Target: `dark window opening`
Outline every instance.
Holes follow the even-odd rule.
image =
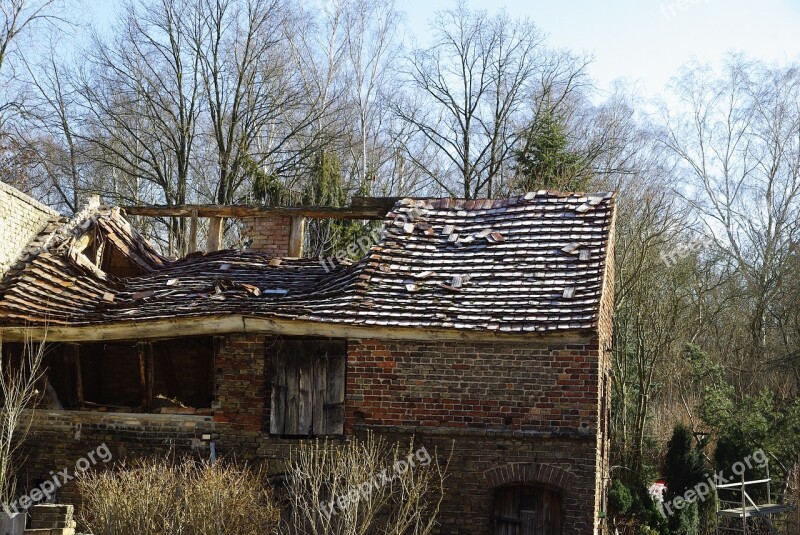
[[[136,342],[132,341],[72,344],[64,343],[48,344],[43,362],[45,373],[45,393],[39,406],[56,409],[195,414],[209,414],[214,390],[214,343],[211,337],[193,337],[149,342]],[[3,344],[4,356],[22,352],[22,344]]]
[[[138,406],[141,401],[139,352],[136,343],[116,343],[106,343],[84,344],[67,348],[78,354],[79,366],[77,373],[81,374],[84,404],[107,406],[111,408],[126,408]]]
[[[518,485],[498,489],[495,493],[495,503],[492,521],[494,535],[562,535],[562,498],[558,492],[540,487],[528,485]]]
[[[153,343],[154,383],[154,407],[184,406],[193,407],[211,407],[214,380],[213,371],[213,339],[204,337],[167,340]]]
[[[344,425],[345,370],[347,346],[346,340],[299,338],[282,338],[269,348],[272,365],[272,385],[270,431],[273,435],[292,436],[338,435],[343,433]]]

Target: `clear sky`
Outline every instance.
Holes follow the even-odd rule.
[[[589,71],[603,88],[616,79],[625,79],[637,83],[651,96],[656,96],[682,65],[694,57],[703,62],[717,62],[730,50],[741,50],[751,57],[773,62],[800,60],[800,0],[493,0],[468,0],[468,5],[488,10],[505,7],[509,14],[528,17],[549,35],[551,44],[593,54],[595,61]],[[427,0],[406,0],[401,4],[407,13],[410,26],[418,33],[424,32],[428,16],[441,6],[449,6],[453,3]]]
[[[550,36],[549,42],[553,45],[591,54],[596,58],[589,70],[601,88],[607,88],[612,81],[622,78],[637,84],[647,96],[656,96],[682,65],[694,57],[703,62],[717,62],[730,50],[742,51],[750,57],[778,63],[800,59],[800,0],[467,0],[469,6],[490,11],[503,7],[513,16],[528,17]],[[398,7],[406,13],[410,30],[423,42],[428,29],[427,22],[436,10],[454,6],[454,0],[397,0]],[[115,0],[85,0],[88,18],[100,23],[106,22],[114,10]]]

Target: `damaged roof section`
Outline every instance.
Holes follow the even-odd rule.
[[[170,263],[138,236],[116,210],[98,209],[74,219],[70,228],[59,228],[46,239],[48,246],[35,248],[8,275],[0,288],[0,314],[4,325],[37,324],[90,325],[175,318],[237,315],[351,325],[503,332],[557,332],[594,329],[597,325],[614,210],[614,194],[583,195],[542,191],[502,200],[400,199],[386,217],[381,238],[360,261],[352,265],[317,259],[276,259],[264,254],[232,250],[198,254]],[[107,273],[109,259],[123,257],[131,273],[118,277]]]
[[[52,218],[41,232],[31,241],[8,271],[0,284],[0,313],[5,323],[41,324],[45,323],[66,324],[77,318],[90,315],[103,303],[113,301],[117,292],[125,286],[123,279],[113,273],[134,276],[163,268],[167,262],[149,243],[140,236],[120,214],[119,210],[90,205],[71,219]]]

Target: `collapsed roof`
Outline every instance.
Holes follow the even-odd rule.
[[[136,322],[146,329],[147,322],[170,318],[205,318],[231,315],[368,327],[377,326],[513,333],[543,333],[594,330],[597,326],[612,234],[614,199],[612,192],[590,195],[539,191],[503,200],[401,199],[386,216],[379,241],[355,264],[333,260],[276,258],[254,252],[229,250],[193,255],[169,262],[133,230],[118,209],[95,207],[84,211],[68,222],[53,223],[31,243],[0,284],[0,326],[89,326]],[[110,262],[127,270],[124,276],[113,276],[106,272]]]

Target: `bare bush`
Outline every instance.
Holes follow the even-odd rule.
[[[353,438],[342,444],[325,441],[302,443],[291,452],[287,472],[287,492],[291,510],[287,521],[281,524],[281,533],[289,534],[390,535],[425,535],[431,533],[436,522],[444,492],[445,473],[435,454],[430,455],[424,447],[416,448],[412,438],[406,449],[399,444],[389,445],[385,439],[369,434],[365,440]]]
[[[176,462],[160,459],[144,459],[114,471],[90,472],[82,475],[78,483],[84,504],[80,514],[81,521],[96,535],[169,535],[215,533],[246,535],[274,533],[279,519],[279,511],[273,500],[271,491],[264,484],[259,474],[247,468],[224,462],[200,462],[187,458]]]
[[[16,494],[16,469],[15,456],[29,428],[31,414],[26,411],[35,404],[40,395],[37,385],[43,377],[42,361],[44,354],[45,344],[26,340],[22,347],[21,355],[9,355],[8,361],[0,357],[0,502],[9,504]]]

